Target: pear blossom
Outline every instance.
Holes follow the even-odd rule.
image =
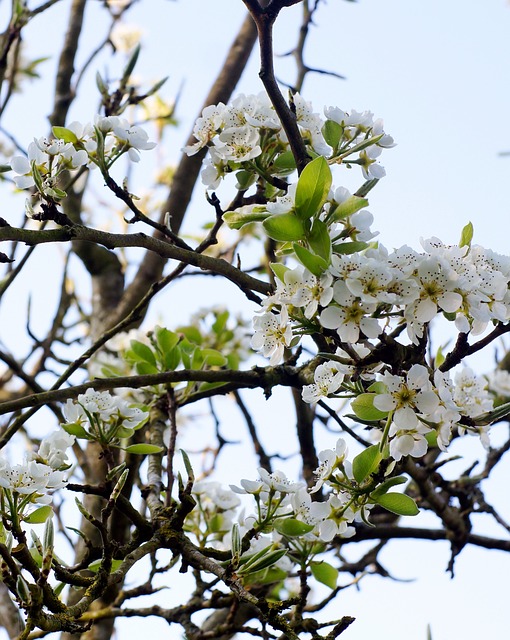
[[[115,438],[119,429],[130,430],[136,430],[147,418],[147,412],[133,405],[128,401],[119,396],[113,396],[108,391],[102,392],[89,388],[84,394],[80,394],[76,401],[68,400],[64,408],[67,424],[78,424],[88,430],[91,436],[97,439],[110,441]],[[100,424],[98,428],[97,420]]]
[[[319,537],[323,542],[331,542],[336,535],[346,538],[351,537],[355,534],[355,528],[349,525],[354,521],[355,516],[355,512],[350,505],[350,496],[346,491],[329,495],[326,505],[327,510],[327,514],[324,520],[318,525]]]
[[[309,491],[305,488],[301,488],[291,496],[291,504],[295,518],[311,525],[317,525],[325,519],[329,513],[329,509],[326,503],[320,502],[313,502]]]
[[[246,126],[224,130],[220,135],[215,147],[217,153],[222,159],[227,161],[242,162],[250,160],[257,157],[263,152],[259,144],[259,133],[251,127]]]
[[[341,280],[337,280],[334,285],[334,299],[339,305],[331,305],[324,309],[319,316],[319,321],[322,326],[327,329],[336,329],[341,340],[348,343],[354,343],[358,341],[361,331],[366,336],[370,338],[376,338],[381,332],[381,328],[377,319],[369,317],[376,309],[377,305],[363,302],[351,293],[347,287],[345,282]]]
[[[336,443],[335,450],[329,449],[320,451],[318,455],[319,465],[314,473],[317,479],[315,485],[310,489],[310,493],[314,493],[320,490],[323,485],[334,473],[338,469],[342,469],[342,474],[345,470],[350,475],[350,468],[345,469],[346,458],[348,453],[347,444],[343,438],[339,438]]]
[[[218,133],[223,121],[223,114],[226,107],[222,102],[218,104],[205,107],[202,112],[202,116],[198,118],[193,129],[193,134],[197,141],[196,143],[184,147],[183,151],[188,155],[194,155],[202,148],[208,145]]]
[[[142,127],[128,124],[128,120],[120,119],[118,123],[113,126],[113,132],[117,139],[121,141],[127,147],[129,158],[134,162],[139,162],[140,159],[139,150],[152,150],[158,143],[149,141],[147,132]]]
[[[314,383],[309,385],[305,385],[302,390],[302,395],[303,401],[310,404],[318,402],[321,398],[326,397],[337,392],[340,388],[342,384],[344,376],[344,367],[339,363],[334,361],[330,361],[317,366],[314,372]]]
[[[22,189],[26,189],[35,186],[35,182],[32,173],[32,163],[36,164],[42,174],[46,173],[49,169],[48,164],[48,157],[34,141],[29,144],[28,149],[28,156],[13,156],[10,161],[11,168],[19,175],[14,177],[13,179],[17,188]]]
[[[468,367],[465,367],[456,373],[453,398],[460,412],[464,415],[474,418],[493,409],[493,399],[489,393],[487,380],[480,376],[476,376],[472,369]]]
[[[422,423],[418,423],[414,428],[399,429],[394,421],[389,429],[389,445],[390,455],[396,462],[400,461],[402,457],[410,455],[414,457],[422,457],[428,451],[428,444],[425,435],[432,430]]]
[[[234,492],[223,487],[222,487],[220,483],[215,481],[198,481],[193,485],[192,493],[208,500],[222,510],[226,511],[236,509],[240,504],[240,500]]]
[[[263,490],[269,492],[277,491],[283,494],[293,494],[305,485],[301,482],[293,482],[288,479],[284,473],[278,470],[271,473],[261,467],[258,470],[261,481],[264,483]]]
[[[49,435],[42,440],[37,453],[33,458],[38,462],[42,462],[55,470],[59,470],[67,466],[68,457],[66,451],[75,443],[75,436],[69,434],[60,428]]]
[[[124,53],[128,53],[134,49],[139,43],[143,34],[143,30],[139,28],[136,24],[130,24],[117,21],[110,35],[110,39],[116,50]]]
[[[282,303],[296,307],[304,308],[304,314],[307,319],[311,319],[316,313],[319,306],[326,307],[331,301],[333,297],[333,288],[332,286],[333,278],[331,274],[326,272],[319,278],[300,266],[286,271],[283,276],[283,283],[279,278],[277,281],[277,289],[275,294],[267,299],[265,304]]]
[[[264,313],[254,317],[253,324],[255,331],[251,341],[252,348],[260,352],[266,357],[270,357],[270,365],[275,365],[281,361],[285,348],[290,346],[292,338],[292,330],[289,323],[288,312],[286,306],[282,306],[280,314]]]
[[[274,214],[287,213],[293,211],[295,206],[295,195],[297,187],[297,183],[292,183],[289,187],[284,195],[278,197],[273,201],[269,202],[265,205],[266,209],[269,213]]]
[[[505,398],[510,398],[510,373],[503,369],[497,369],[489,375],[488,378],[489,387],[490,391],[499,396]]]
[[[54,469],[47,465],[36,461],[30,461],[12,466],[6,461],[2,459],[2,464],[0,470],[0,486],[13,492],[24,495],[38,494],[34,497],[34,501],[47,503],[48,499],[46,495],[48,491],[56,490],[65,486],[64,473]]]
[[[386,372],[382,375],[381,380],[386,387],[388,392],[383,394],[377,394],[374,399],[374,406],[381,411],[388,412],[393,411],[393,421],[397,429],[411,430],[419,427],[418,413],[425,415],[432,415],[439,406],[439,399],[432,387],[427,368],[419,364],[413,364],[405,377],[393,375]]]

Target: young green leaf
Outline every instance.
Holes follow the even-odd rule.
[[[326,160],[321,155],[309,162],[302,172],[298,180],[296,191],[295,202],[296,212],[301,219],[308,219],[320,212],[327,198],[332,181],[332,177],[331,170]]]
[[[283,242],[300,240],[304,238],[305,234],[305,229],[301,220],[295,215],[291,213],[285,213],[281,214],[275,214],[265,219],[262,224],[267,235],[272,239]]]
[[[276,158],[272,165],[271,170],[272,173],[276,173],[281,176],[289,175],[296,170],[296,164],[294,156],[291,151],[285,151]]]
[[[150,364],[156,367],[156,359],[154,353],[151,348],[147,345],[143,343],[136,340],[131,340],[130,345],[130,355],[132,358],[134,354],[136,359]]]
[[[180,339],[178,334],[160,326],[156,326],[154,330],[154,334],[157,346],[161,351],[163,353],[170,351],[177,345]]]
[[[314,529],[314,525],[309,524],[294,518],[283,518],[275,521],[274,526],[277,532],[288,537],[298,537],[310,532]]]
[[[355,480],[359,483],[361,483],[372,473],[377,469],[382,458],[381,452],[379,450],[379,445],[375,444],[365,449],[352,460],[352,469]]]
[[[94,573],[97,573],[101,565],[102,561],[103,560],[99,559],[92,562],[87,566],[88,570]],[[113,559],[111,563],[111,567],[110,571],[112,572],[119,568],[122,564],[122,560],[117,560]]]
[[[304,247],[294,242],[293,248],[296,255],[301,264],[307,268],[313,274],[318,277],[322,276],[322,275],[329,265],[329,262],[320,256],[316,255]]]
[[[223,219],[229,228],[238,230],[247,224],[255,222],[263,222],[270,215],[264,207],[260,205],[247,205],[235,210],[227,212],[223,215]]]
[[[61,425],[62,429],[67,433],[74,436],[79,439],[93,440],[93,438],[80,424],[76,423],[65,423]]]
[[[180,451],[182,456],[185,467],[190,481],[194,482],[195,477],[194,473],[189,457],[186,452],[185,450],[181,449]]]
[[[407,516],[413,516],[418,514],[419,510],[414,500],[410,497],[404,494],[398,493],[387,493],[377,498],[374,502],[387,510],[398,515]]]
[[[52,515],[53,511],[51,505],[47,505],[40,507],[32,512],[29,516],[25,518],[25,522],[32,524],[40,524],[45,522]]]
[[[256,179],[256,175],[252,172],[241,170],[236,173],[237,184],[236,185],[236,189],[242,190],[246,190],[255,183]]]
[[[243,584],[248,585],[268,585],[282,582],[289,575],[285,571],[274,565],[263,570],[243,576]]]
[[[334,253],[342,255],[350,255],[354,253],[360,252],[369,247],[369,243],[358,241],[353,241],[351,242],[345,242],[334,244],[332,248],[333,248]]]
[[[340,141],[342,133],[342,127],[337,122],[330,120],[326,120],[322,128],[322,133],[327,144],[336,150]]]
[[[65,140],[63,142],[75,144],[78,140],[77,136],[70,130],[64,127],[60,126],[55,126],[51,129],[54,135],[57,139]]]
[[[470,248],[474,233],[474,228],[472,222],[467,222],[469,223],[463,227],[461,234],[461,239],[460,237],[459,247],[463,247],[466,246]]]
[[[270,263],[270,267],[273,272],[278,279],[283,283],[285,282],[284,277],[285,274],[289,269],[290,268],[281,263]]]
[[[407,482],[407,478],[403,476],[398,476],[389,479],[385,481],[370,494],[371,498],[376,500],[383,495],[388,492],[391,487],[403,484]]]
[[[227,361],[226,357],[218,351],[214,349],[207,348],[202,350],[203,364],[210,366],[222,367],[226,365]]]
[[[369,206],[369,202],[366,198],[362,198],[354,195],[352,195],[344,201],[338,204],[335,208],[332,216],[332,220],[339,220],[348,217],[352,215],[358,211]]]
[[[363,393],[356,397],[351,403],[351,407],[355,415],[360,419],[366,421],[377,421],[387,417],[388,413],[383,411],[381,411],[374,406],[374,400],[377,394],[373,393]]]
[[[332,247],[331,239],[327,225],[319,219],[316,219],[313,224],[311,231],[308,237],[309,246],[315,254],[321,257],[330,264]]]
[[[242,567],[236,572],[241,575],[258,571],[265,569],[279,561],[283,556],[287,554],[287,549],[279,549],[267,552],[264,556],[255,561],[249,562],[241,566]]]
[[[312,574],[317,581],[325,585],[331,589],[335,589],[337,585],[338,570],[328,563],[326,562],[321,562],[311,561],[310,566]]]
[[[165,449],[162,447],[157,445],[147,444],[136,444],[130,445],[122,449],[126,452],[139,455],[154,454],[162,452]]]
[[[135,362],[135,369],[139,375],[146,375],[155,374],[159,372],[159,370],[156,366],[144,361]]]

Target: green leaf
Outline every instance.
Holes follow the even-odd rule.
[[[310,234],[308,236],[309,245],[313,252],[327,261],[329,266],[331,255],[332,246],[327,224],[326,225],[322,220],[316,219],[313,224]]]
[[[359,241],[353,241],[351,242],[344,242],[333,245],[333,249],[334,253],[344,255],[350,255],[362,251],[370,246],[368,243]]]
[[[305,229],[302,221],[295,215],[291,213],[285,213],[281,214],[275,214],[265,219],[262,224],[267,235],[272,239],[283,242],[299,240],[303,239],[305,236]]]
[[[285,274],[289,269],[290,268],[281,263],[270,263],[269,265],[271,269],[277,278],[283,283],[285,282],[284,277]]]
[[[135,431],[133,428],[122,426],[121,426],[116,429],[115,437],[119,439],[129,439],[133,436]]]
[[[338,570],[328,563],[326,562],[321,562],[311,561],[310,566],[312,574],[317,581],[325,585],[331,589],[335,589],[337,585]]]
[[[326,120],[322,128],[322,133],[327,144],[333,148],[333,150],[336,150],[342,136],[342,127],[337,122],[330,120]]]
[[[194,482],[195,477],[194,473],[189,457],[186,452],[185,450],[181,449],[180,451],[182,456],[185,467],[190,481]]]
[[[294,518],[283,518],[274,522],[275,529],[281,534],[287,537],[298,537],[310,532],[314,529],[314,525],[309,524]]]
[[[435,359],[434,360],[434,368],[437,369],[441,366],[445,360],[445,356],[442,349],[442,346],[439,346],[438,350],[437,350]]]
[[[276,566],[272,566],[267,569],[247,575],[243,577],[243,583],[246,585],[266,585],[281,582],[288,577],[287,572]]]
[[[122,449],[129,453],[142,455],[151,454],[155,454],[164,451],[164,448],[160,446],[149,444],[133,444]]]
[[[105,97],[109,98],[109,94],[108,89],[101,76],[98,71],[97,73],[96,71],[96,84],[99,91],[102,96]]]
[[[192,325],[188,326],[185,326],[178,329],[179,332],[183,333],[189,342],[187,344],[183,341],[181,345],[183,349],[187,348],[188,352],[193,351],[193,345],[188,344],[191,343],[200,345],[203,341],[203,338],[198,328]]]
[[[136,370],[139,375],[145,375],[154,374],[159,372],[159,370],[156,366],[146,362],[142,362],[138,361],[140,362],[135,362],[135,366]]]
[[[70,130],[64,127],[58,126],[54,126],[52,129],[54,136],[58,139],[64,140],[64,142],[74,144],[78,142],[77,136]]]
[[[398,476],[389,479],[385,481],[370,494],[371,498],[376,499],[388,492],[391,487],[403,484],[407,482],[407,478],[403,476]]]
[[[276,549],[278,550],[269,551],[260,558],[254,561],[248,562],[241,566],[237,573],[241,575],[258,571],[269,567],[279,561],[283,556],[287,554],[287,549]]]
[[[247,205],[235,210],[227,212],[223,215],[223,219],[229,228],[238,230],[247,224],[255,222],[262,222],[270,216],[270,215],[263,205]]]
[[[129,79],[136,65],[139,55],[141,48],[140,44],[136,45],[130,58],[123,72],[123,76],[122,81],[127,82]]]
[[[352,195],[343,202],[338,204],[334,209],[332,216],[332,220],[336,221],[350,216],[360,210],[369,206],[369,201],[365,198],[360,197],[358,196]]]
[[[66,423],[60,425],[68,434],[73,435],[77,438],[81,439],[92,440],[93,438],[80,424],[76,423]]]
[[[256,179],[256,175],[252,172],[241,170],[236,173],[236,177],[237,181],[236,188],[239,190],[245,191],[246,190],[255,183]]]
[[[473,224],[469,221],[468,224],[463,227],[461,234],[461,239],[460,237],[459,247],[465,246],[470,247],[473,238],[474,230]]]
[[[482,414],[477,416],[473,421],[476,426],[487,426],[503,419],[510,415],[510,403],[505,403],[498,405],[494,410]]]
[[[210,366],[222,367],[226,365],[227,361],[226,357],[218,351],[214,349],[207,348],[202,350],[203,364]]]
[[[293,248],[296,255],[301,264],[307,268],[312,273],[319,278],[328,267],[329,263],[320,256],[316,255],[304,247],[294,242]]]
[[[368,387],[368,391],[373,393],[380,394],[387,393],[387,389],[386,385],[382,382],[381,381],[377,381],[373,383]]]
[[[375,502],[387,510],[398,515],[407,516],[413,516],[418,514],[419,510],[414,500],[410,497],[404,494],[398,493],[386,493],[378,498]]]
[[[356,481],[360,484],[372,473],[377,469],[382,458],[382,454],[379,450],[379,445],[376,444],[369,447],[364,450],[353,459],[352,464],[353,475]]]
[[[90,563],[87,568],[92,572],[97,573],[101,565],[102,560],[98,559]],[[114,571],[120,567],[122,563],[122,560],[116,560],[114,558],[111,562],[111,568],[110,572]]]
[[[374,406],[374,399],[379,394],[371,393],[363,393],[356,397],[351,403],[351,407],[355,415],[362,420],[367,421],[378,421],[388,416],[388,412],[381,411]]]
[[[179,364],[181,359],[181,350],[177,347],[169,351],[164,354],[163,361],[164,369],[168,371],[175,370]]]
[[[242,548],[242,542],[238,523],[233,523],[231,530],[231,540],[232,558],[233,562],[237,564],[239,560],[241,554]]]
[[[137,359],[148,363],[156,367],[156,359],[154,353],[151,348],[147,345],[143,343],[136,340],[131,340],[130,345],[130,355],[134,355]]]
[[[24,519],[26,523],[31,524],[40,524],[46,522],[47,519],[52,516],[53,512],[51,505],[45,505],[33,511],[29,516]]]
[[[228,309],[220,313],[217,313],[215,322],[212,324],[212,328],[215,333],[219,335],[223,332],[225,328],[230,315]]]
[[[172,350],[178,343],[180,339],[178,334],[160,326],[156,326],[154,330],[154,334],[158,348],[160,349],[162,353],[165,353]]]
[[[275,173],[281,176],[289,175],[296,170],[296,164],[294,156],[291,151],[286,151],[279,155],[275,160],[272,165],[270,169],[271,173]]]
[[[308,219],[318,213],[322,208],[327,198],[332,181],[331,169],[323,156],[319,156],[307,164],[303,170],[298,180],[296,191],[295,202],[296,211],[299,217],[303,219]]]

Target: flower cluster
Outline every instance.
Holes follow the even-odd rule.
[[[0,456],[0,501],[2,508],[2,512],[14,522],[24,518],[29,507],[35,504],[47,505],[51,503],[50,493],[65,486],[65,471],[70,466],[67,462],[67,450],[74,442],[75,438],[59,429],[42,440],[37,452],[26,456],[25,461],[19,464],[12,464],[6,459]]]
[[[251,494],[256,499],[257,513],[244,518],[244,522],[263,530],[271,523],[283,519],[293,518],[308,525],[306,538],[311,541],[330,542],[337,534],[347,538],[355,533],[351,523],[355,520],[357,512],[366,511],[369,506],[361,502],[357,507],[349,492],[345,490],[350,484],[352,476],[350,464],[346,459],[347,453],[346,443],[343,439],[339,439],[334,450],[324,450],[319,453],[320,464],[315,473],[317,481],[313,488],[309,491],[304,483],[290,481],[282,471],[276,471],[271,473],[259,467],[260,481],[241,480],[241,488],[231,484],[233,492]],[[312,502],[311,494],[321,489],[326,482],[330,491],[325,502]]]
[[[185,522],[185,529],[194,534],[201,545],[213,545],[218,548],[229,548],[229,536],[237,509],[240,505],[240,499],[235,493],[223,487],[219,482],[202,480],[195,483],[192,492],[198,506],[190,513]]]
[[[96,441],[104,445],[115,445],[122,439],[131,437],[136,430],[143,426],[148,417],[148,413],[119,396],[113,396],[108,391],[102,392],[91,389],[87,389],[85,393],[78,396],[77,401],[67,400],[64,411],[67,422],[61,426],[65,431],[77,437]]]
[[[206,146],[210,150],[202,174],[202,182],[210,189],[216,189],[226,174],[241,168],[248,172],[276,176],[288,175],[295,168],[288,156],[289,148],[288,140],[277,115],[266,94],[240,95],[229,106],[222,103],[205,107],[192,132],[198,142],[183,148],[188,155],[193,155]],[[299,130],[307,147],[313,155],[322,154],[332,163],[342,163],[348,166],[358,164],[367,179],[384,177],[385,170],[377,161],[382,149],[393,146],[393,138],[384,133],[382,120],[375,120],[371,112],[345,112],[333,107],[324,108],[324,117],[313,111],[312,105],[297,94],[293,96],[293,105]]]
[[[132,125],[126,120],[117,116],[104,117],[96,115],[93,123],[84,124],[74,121],[66,127],[53,127],[54,138],[43,137],[35,140],[29,144],[27,156],[12,156],[10,166],[17,175],[13,178],[16,186],[20,189],[35,188],[44,200],[58,201],[67,196],[60,183],[60,177],[64,171],[75,170],[87,165],[89,167],[99,166],[103,172],[107,171],[118,158],[126,153],[133,162],[139,162],[141,150],[150,150],[156,146],[156,142],[150,142],[146,131],[141,127]]]

